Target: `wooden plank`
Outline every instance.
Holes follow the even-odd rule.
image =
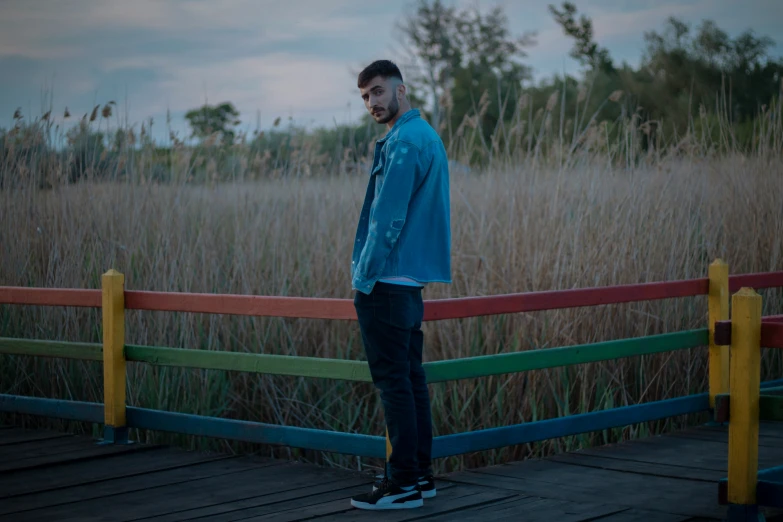
[[[577,502],[540,498],[519,497],[510,501],[491,504],[461,511],[457,514],[431,517],[426,520],[445,522],[455,520],[462,522],[505,521],[546,522],[554,521],[561,522],[580,522],[599,519],[626,510],[624,508],[608,504]]]
[[[275,512],[243,519],[247,521],[261,521],[290,522],[313,518],[320,518],[332,515],[336,519],[349,521],[356,520],[369,520],[386,522],[423,519],[429,520],[437,515],[446,515],[449,520],[461,520],[458,514],[469,508],[488,504],[519,496],[513,493],[500,491],[494,489],[463,485],[447,488],[435,498],[430,501],[425,500],[423,507],[417,509],[379,512],[370,512],[353,508],[350,504],[349,497],[302,508],[297,507],[288,510]]]
[[[716,522],[714,518],[693,517],[656,511],[636,509],[630,509],[618,513],[595,520],[602,522]]]
[[[0,411],[38,416],[98,423],[103,422],[103,405],[98,403],[24,396],[0,394]]]
[[[747,287],[755,289],[774,288],[783,287],[783,270],[776,272],[755,273],[747,274],[736,274],[729,277],[729,288],[731,293],[738,291],[743,287]]]
[[[709,394],[702,394],[670,399],[551,419],[496,428],[436,437],[433,442],[432,456],[437,458],[555,438],[594,431],[680,415],[709,410]]]
[[[715,335],[715,322],[729,320],[729,267],[723,260],[717,259],[710,264],[708,271],[709,286],[708,309],[709,347],[708,346],[709,361],[708,365],[709,375],[710,405],[715,408],[715,396],[728,391],[729,387],[729,342],[718,343],[719,336]]]
[[[530,460],[522,463],[496,466],[449,476],[448,481],[465,482],[514,490],[526,495],[581,502],[609,502],[621,506],[692,516],[720,516],[721,511],[715,501],[715,483],[667,477],[647,476],[624,472],[585,468],[541,460]]]
[[[424,302],[424,320],[428,321],[555,309],[601,305],[703,295],[708,294],[708,278],[688,280],[621,285],[602,287],[499,295],[493,296],[432,300]],[[351,299],[286,297],[196,293],[180,293],[127,290],[125,294],[126,309],[131,309],[240,315],[329,319],[356,320],[355,309]]]
[[[760,341],[760,346],[766,348],[776,348],[780,349],[783,348],[783,322],[767,322],[761,324]]]
[[[759,437],[777,438],[779,439],[783,438],[783,423],[771,421],[759,421]],[[728,435],[728,424],[718,426],[702,425],[692,427],[672,432],[672,435],[685,435],[693,433],[712,433],[716,432]]]
[[[760,330],[759,345],[763,348],[783,348],[783,323],[778,319],[766,320],[765,322],[762,317],[761,332]],[[716,323],[715,338],[722,342],[730,342],[732,334],[732,328],[731,321],[724,320]]]
[[[726,443],[705,438],[679,437],[671,434],[669,435],[625,442],[620,444],[581,449],[579,453],[593,456],[611,458],[704,469],[727,471],[727,456],[728,448]],[[759,462],[765,465],[771,462],[783,462],[783,447],[780,443],[769,444],[763,443],[759,448]]]
[[[4,429],[0,429],[0,447],[8,445],[12,445],[22,443],[41,440],[50,440],[67,437],[70,434],[38,430],[20,429],[8,427]]]
[[[319,468],[292,463],[283,463],[270,466],[251,465],[246,469],[239,469],[236,463],[219,461],[214,463],[200,464],[186,469],[145,475],[144,480],[134,481],[121,480],[58,491],[51,494],[35,495],[39,500],[45,496],[51,505],[45,508],[31,509],[24,513],[26,521],[49,520],[80,520],[109,511],[118,514],[125,520],[157,516],[244,499],[262,494],[270,495],[272,499],[276,493],[335,481],[345,477],[356,477],[353,473]],[[206,467],[221,468],[225,470],[220,476],[213,471],[206,477],[199,478],[197,470]],[[155,477],[167,476],[168,485],[153,484]],[[120,494],[115,490],[122,486],[134,489]],[[111,494],[105,490],[107,486],[111,487],[114,482],[122,485],[114,485]],[[172,481],[171,475],[178,476],[179,480]],[[78,503],[72,494],[77,492]]]
[[[548,456],[550,461],[579,466],[647,475],[705,481],[714,483],[725,476],[725,470],[714,470],[645,462],[588,455],[577,452]]]
[[[709,333],[707,328],[689,331],[581,345],[429,362],[423,364],[429,383],[480,377],[592,362],[692,348],[707,344]],[[126,360],[166,366],[242,371],[265,374],[312,377],[364,382],[372,382],[367,362],[309,357],[212,351],[149,346],[125,345]]]
[[[0,499],[57,489],[97,483],[114,479],[134,477],[157,471],[180,468],[199,463],[231,458],[229,455],[194,452],[164,448],[161,447],[153,451],[136,452],[128,454],[108,455],[100,459],[71,463],[64,466],[47,467],[20,471],[10,474],[0,475]]]
[[[755,504],[758,465],[759,431],[760,343],[762,303],[762,297],[751,288],[743,287],[732,296],[732,324],[730,402],[729,444],[728,451],[728,502],[734,504]]]
[[[147,346],[125,345],[125,353],[128,361],[143,362],[161,366],[171,366],[193,368],[241,371],[264,374],[311,377],[363,382],[371,382],[372,380],[366,361],[343,360],[312,357],[214,351]]]
[[[599,522],[698,522],[693,517],[654,511],[635,509],[628,509],[618,513],[596,519]],[[714,519],[700,519],[706,522],[714,522]]]
[[[675,439],[688,439],[700,441],[717,443],[726,445],[726,453],[728,450],[728,433],[716,431],[712,432],[705,430],[691,430],[683,432],[674,432],[666,436]],[[782,437],[764,434],[760,434],[758,440],[759,447],[780,448],[782,440]]]
[[[169,522],[199,519],[207,519],[211,522],[224,522],[244,520],[250,517],[297,509],[300,510],[328,502],[337,501],[349,502],[352,496],[365,492],[370,488],[372,479],[357,473],[354,478],[346,478],[309,485],[303,488],[296,488],[270,495],[261,491],[256,495],[247,498],[234,500],[203,507],[188,508],[167,514],[154,517],[155,522]]]
[[[579,364],[686,349],[707,345],[709,341],[709,330],[705,328],[693,330],[671,333],[564,347],[532,350],[438,361],[423,364],[430,383],[511,373]]]
[[[7,354],[64,358],[82,360],[87,360],[98,361],[102,360],[102,346],[98,343],[85,343],[39,340],[8,338],[2,337],[0,340],[0,353]]]
[[[126,308],[153,311],[168,311],[255,316],[350,320],[356,320],[356,312],[351,299],[290,297],[239,295],[206,293],[180,293],[149,291],[137,291],[127,290],[125,294]]]
[[[79,289],[47,288],[31,288],[25,287],[3,286],[0,290],[0,303],[7,304],[49,306],[66,306],[100,308],[101,304],[101,290]]]
[[[95,442],[91,440],[73,436],[60,438],[40,440],[0,447],[0,463],[4,464],[11,462],[35,458],[43,456],[69,452],[91,448],[95,447]]]
[[[162,505],[167,501],[173,506],[179,505],[176,495],[167,497],[160,492],[172,487],[174,491],[186,491],[191,487],[195,488],[210,479],[212,487],[218,487],[231,476],[280,466],[284,463],[275,461],[260,462],[256,459],[233,457],[181,465],[170,468],[145,472],[134,480],[127,480],[121,475],[100,481],[92,481],[89,476],[80,479],[83,483],[30,494],[25,494],[6,499],[0,504],[1,521],[7,516],[11,519],[18,518],[22,512],[25,520],[44,519],[59,520],[71,512],[100,513],[100,508],[94,507],[112,503],[112,499],[133,498],[135,503],[147,505],[155,499]],[[99,465],[111,464],[112,460],[105,458],[98,461]],[[132,501],[128,507],[129,513],[133,511]],[[70,465],[62,468],[70,469]]]
[[[102,287],[102,319],[103,365],[104,425],[109,428],[126,428],[126,390],[127,386],[126,371],[126,361],[124,353],[125,334],[124,275],[112,269],[101,275]]]
[[[88,447],[64,453],[57,453],[7,462],[0,462],[0,476],[4,473],[15,473],[21,470],[38,468],[43,466],[60,465],[68,463],[99,458],[108,455],[120,453],[129,453],[143,451],[147,451],[156,447],[154,446],[144,446],[132,444],[130,445],[111,445]]]
[[[428,321],[547,310],[625,303],[630,302],[707,295],[709,290],[709,278],[700,278],[688,280],[619,285],[604,287],[521,293],[482,297],[472,297],[426,301],[424,309],[424,320]]]
[[[385,458],[385,437],[377,436],[254,422],[132,407],[127,407],[127,416],[128,426],[143,429],[165,431],[191,435],[212,437],[266,444],[281,445],[354,455],[381,458]]]
[[[719,453],[714,451],[707,451],[695,452],[676,447],[670,447],[654,446],[638,442],[634,444],[625,444],[620,447],[608,447],[587,448],[578,451],[579,454],[593,457],[650,464],[674,466],[690,469],[725,472],[727,468],[726,452]]]

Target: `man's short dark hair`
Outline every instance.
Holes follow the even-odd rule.
[[[376,60],[359,73],[358,82],[358,86],[360,89],[367,85],[371,80],[377,76],[381,76],[385,79],[392,77],[397,78],[402,82],[403,80],[402,75],[398,67],[392,62],[388,60]]]

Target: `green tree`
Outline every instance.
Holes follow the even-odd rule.
[[[235,136],[235,131],[232,127],[240,124],[239,113],[231,102],[224,102],[214,106],[206,104],[200,108],[191,110],[186,113],[185,117],[188,121],[192,131],[191,136],[203,140],[211,136],[216,133],[220,134],[221,139],[224,144],[229,144],[233,143]]]
[[[553,15],[556,22],[562,27],[565,34],[573,38],[575,42],[570,54],[571,57],[577,60],[585,67],[606,73],[613,73],[615,69],[607,49],[599,47],[594,40],[594,34],[592,20],[584,15],[576,19],[577,10],[574,4],[570,2],[563,2],[562,9],[558,9],[553,5],[549,4],[549,10]]]
[[[426,0],[420,0],[416,8],[398,27],[406,38],[403,43],[411,60],[417,64],[408,82],[417,90],[428,94],[432,103],[431,122],[435,129],[439,129],[441,118],[441,105],[440,100],[446,90],[450,88],[455,70],[461,64],[462,54],[459,44],[455,39],[455,32],[457,13],[455,8],[444,6],[440,0],[436,0],[431,4]]]
[[[533,44],[533,35],[528,33],[514,38],[510,33],[508,20],[502,8],[498,6],[485,13],[474,7],[458,10],[454,7],[447,7],[439,0],[419,0],[416,11],[400,26],[409,54],[419,69],[410,80],[416,91],[426,92],[432,103],[431,124],[440,132],[447,125],[458,126],[465,116],[483,106],[487,106],[480,121],[486,138],[489,138],[501,117],[500,108],[504,100],[510,97],[515,100],[522,82],[531,78],[530,68],[524,64],[525,48]],[[513,111],[513,102],[505,108]],[[451,117],[446,118],[446,109]]]

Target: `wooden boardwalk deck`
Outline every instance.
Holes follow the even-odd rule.
[[[143,520],[166,521],[233,521],[364,520],[489,521],[608,522],[673,522],[721,520],[727,511],[717,503],[717,481],[727,474],[727,428],[699,427],[678,433],[614,445],[447,475],[438,481],[438,497],[426,501],[423,508],[397,512],[368,512],[352,509],[348,497],[369,487],[373,477],[364,474],[246,456],[190,452],[166,447],[142,445],[104,446],[89,438],[65,434],[5,427],[0,429],[0,521],[120,521]],[[762,468],[783,464],[783,423],[762,423],[758,461]],[[783,520],[783,512],[766,511],[768,521]]]

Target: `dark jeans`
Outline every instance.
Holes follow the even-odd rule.
[[[420,288],[377,282],[369,296],[357,291],[354,301],[370,371],[375,386],[379,389],[392,450],[389,460],[390,480],[402,486],[415,484],[420,476],[431,473],[432,426],[429,395],[422,363],[423,335],[421,328],[423,313],[422,292]]]

